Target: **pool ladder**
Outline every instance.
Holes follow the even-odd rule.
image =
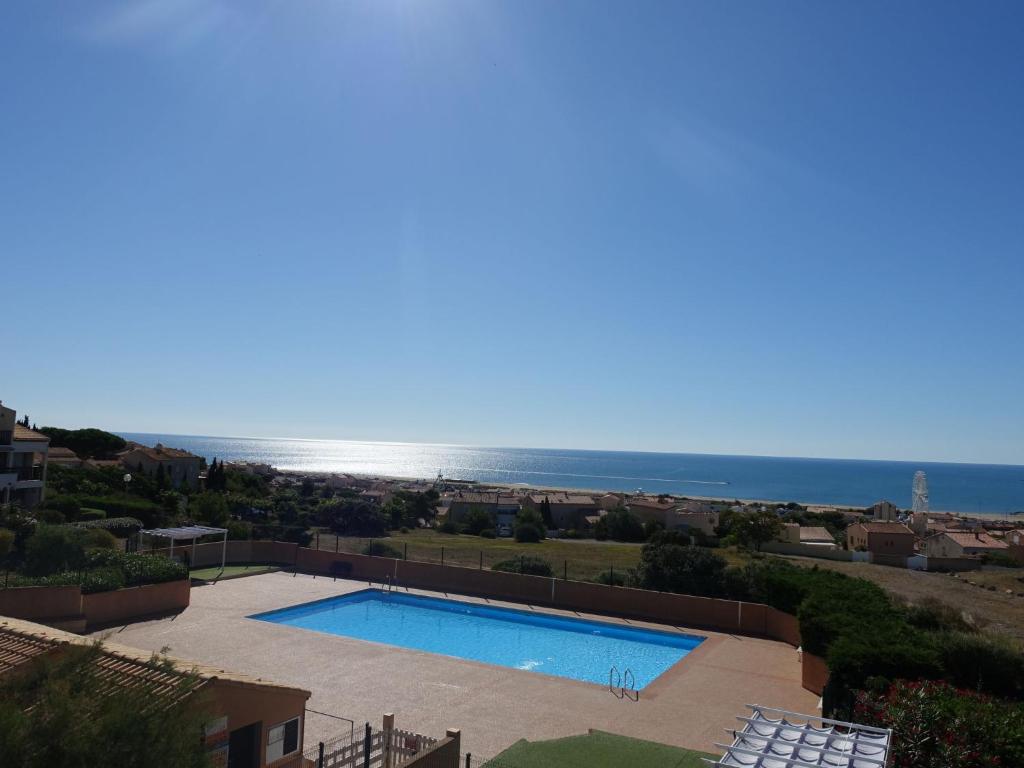
[[[626,668],[621,674],[617,667],[613,665],[609,672],[609,690],[620,699],[628,699],[634,702],[639,701],[639,692],[636,688],[635,677],[631,669]]]

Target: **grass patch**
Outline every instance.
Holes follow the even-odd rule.
[[[443,560],[445,564],[480,568],[488,570],[498,563],[524,555],[541,558],[551,564],[555,577],[586,581],[597,580],[600,575],[612,569],[618,574],[638,565],[642,545],[609,541],[549,539],[536,543],[520,543],[510,538],[489,539],[471,535],[447,534],[434,530],[420,529],[402,533],[395,531],[387,538],[374,540],[383,541],[413,561],[439,563]],[[319,549],[362,554],[369,543],[368,538],[340,537],[321,531],[319,537]],[[713,550],[733,565],[742,565],[750,559],[747,554],[723,548]],[[317,548],[317,539],[315,535],[309,547]]]
[[[279,570],[279,566],[264,564],[243,564],[239,565],[227,565],[222,569],[218,566],[190,570],[190,577],[195,580],[214,581],[271,572]]]
[[[705,764],[700,761],[702,757],[716,759],[713,755],[593,730],[590,734],[545,741],[533,742],[521,740],[491,760],[483,764],[483,768],[621,768],[625,766],[643,766],[647,768],[704,768]]]

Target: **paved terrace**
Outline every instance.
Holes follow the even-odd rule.
[[[681,627],[676,629],[708,639],[640,693],[639,703],[617,698],[602,686],[247,619],[248,615],[363,589],[366,582],[279,572],[225,581],[192,589],[191,606],[178,616],[133,624],[96,633],[122,644],[153,651],[168,647],[173,656],[312,690],[308,708],[378,725],[383,712],[395,712],[397,726],[435,736],[454,726],[462,729],[464,750],[491,757],[521,738],[546,739],[583,733],[592,728],[709,752],[749,701],[802,712],[816,712],[818,697],[800,687],[801,670],[796,651],[785,643]],[[311,712],[307,718],[306,745],[349,731],[346,724]],[[635,626],[669,629],[662,625],[535,607],[538,612],[598,619]],[[450,595],[464,601],[523,608],[521,604]],[[443,596],[434,592],[410,589],[410,593]]]

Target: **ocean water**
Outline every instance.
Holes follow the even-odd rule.
[[[612,667],[633,672],[636,690],[642,689],[699,645],[703,638],[683,634],[626,627],[608,623],[369,589],[347,595],[254,615],[249,618],[497,665],[606,685]]]
[[[121,433],[125,438],[148,444],[161,442],[208,458],[267,462],[281,469],[431,479],[440,472],[451,479],[587,489],[675,494],[730,499],[754,499],[857,506],[867,506],[883,498],[909,509],[913,476],[918,469],[927,472],[932,509],[964,513],[1007,514],[1024,510],[1024,466],[736,456],[717,455],[476,447],[422,444],[263,438],[239,438],[137,433]]]

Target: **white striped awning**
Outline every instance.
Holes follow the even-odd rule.
[[[780,709],[748,704],[751,716],[736,718],[742,725],[740,729],[725,729],[734,737],[731,744],[715,744],[725,751],[721,759],[703,761],[722,768],[885,768],[892,737],[891,730],[796,713]]]
[[[145,529],[140,531],[140,534],[170,539],[175,541],[196,539],[207,535],[227,533],[227,529],[223,528],[212,527],[195,525],[170,528]]]

